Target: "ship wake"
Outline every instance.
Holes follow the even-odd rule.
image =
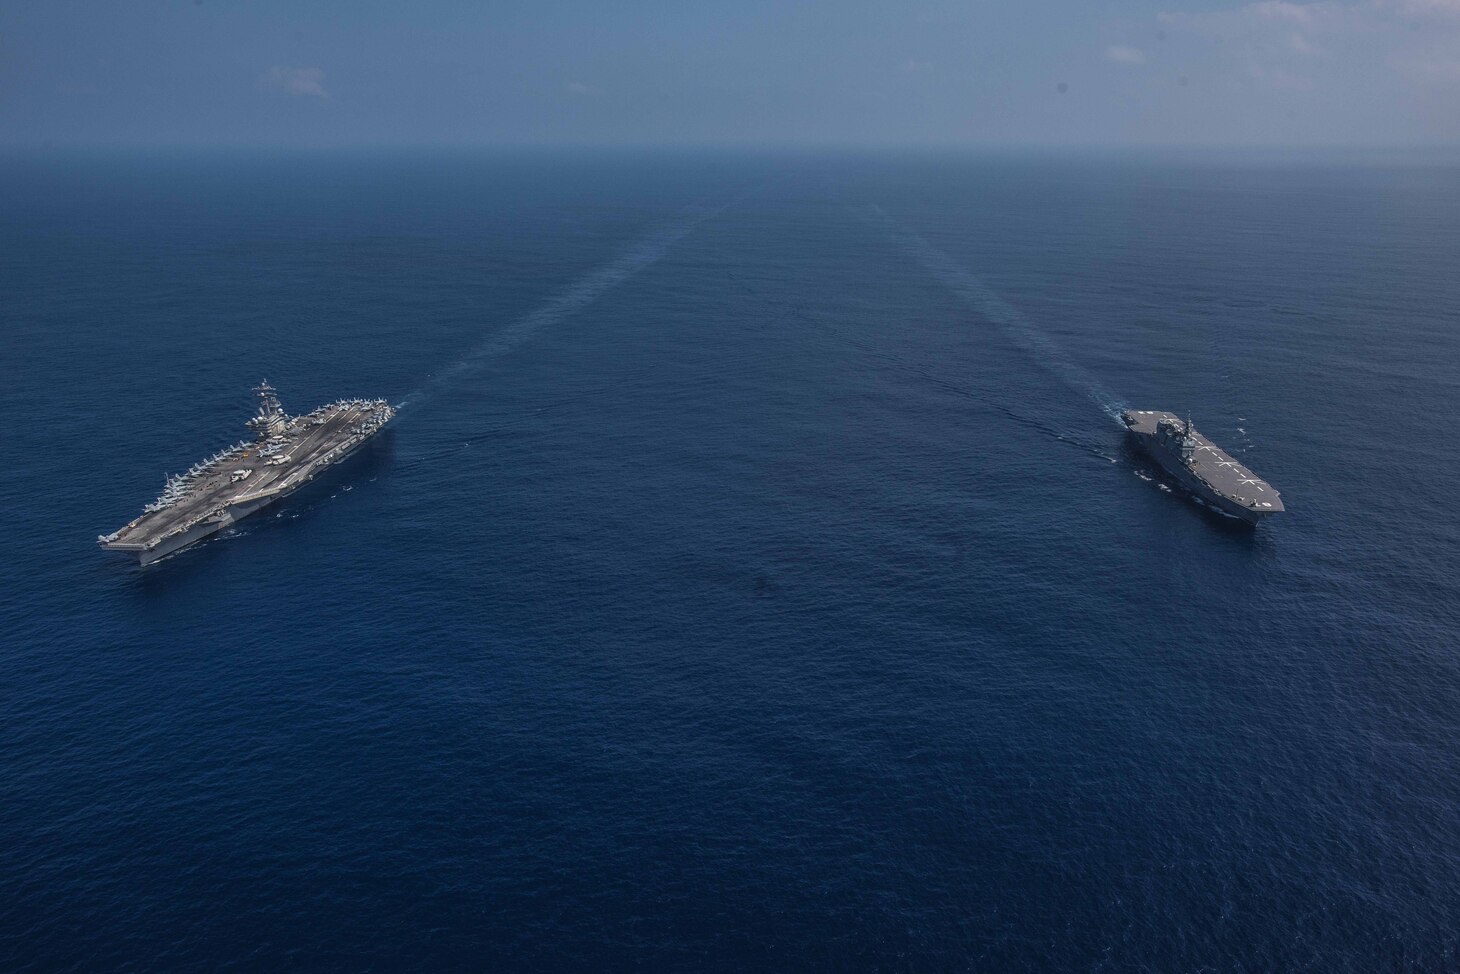
[[[727,273],[726,277],[756,301],[780,310],[774,323],[793,320],[804,327],[819,329],[828,337],[875,357],[882,369],[898,372],[909,378],[937,388],[948,394],[976,402],[1002,415],[1009,420],[1112,464],[1120,461],[1108,453],[1103,442],[1095,442],[1076,433],[1061,429],[1030,414],[1029,410],[1012,407],[1005,397],[992,395],[981,390],[939,375],[935,367],[925,361],[896,353],[873,341],[855,338],[833,323],[809,312],[801,306],[775,299],[732,273]]]
[[[403,399],[397,408],[419,403],[433,393],[470,374],[489,362],[515,349],[544,328],[557,324],[590,306],[604,294],[662,259],[672,247],[702,224],[716,216],[748,195],[744,193],[718,205],[696,204],[682,210],[676,219],[657,226],[635,241],[616,258],[585,275],[535,309],[486,338]]]
[[[896,222],[874,203],[859,210],[860,215],[886,232],[903,252],[918,261],[942,283],[982,317],[996,325],[1006,336],[1069,387],[1093,400],[1112,421],[1123,426],[1120,416],[1127,405],[1108,390],[1095,376],[1072,360],[1059,345],[1024,314],[1006,301],[983,281],[919,235]]]

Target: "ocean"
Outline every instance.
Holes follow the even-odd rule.
[[[903,152],[817,153],[491,151],[49,152],[0,158],[0,506],[6,527],[0,567],[0,968],[7,971],[340,970],[1460,971],[1460,458],[1460,162],[1440,157]],[[239,439],[263,377],[294,413],[343,396],[388,397],[401,414],[368,449],[277,507],[146,570],[95,545],[157,495],[165,477]],[[1252,532],[1169,490],[1124,440],[1121,408],[1177,410],[1280,490],[1289,511]]]

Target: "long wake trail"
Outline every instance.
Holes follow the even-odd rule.
[[[1125,404],[1108,390],[1094,375],[1070,359],[1060,346],[1024,315],[978,278],[918,234],[897,223],[879,207],[874,204],[859,210],[862,216],[888,234],[902,251],[919,262],[941,282],[981,316],[995,324],[1005,335],[1069,387],[1093,400],[1105,414],[1119,425]]]
[[[881,368],[898,371],[911,378],[941,389],[946,393],[974,401],[1001,414],[1011,421],[1030,428],[1091,455],[1113,463],[1118,461],[1107,452],[1106,444],[1088,441],[1077,434],[1062,430],[1041,421],[1029,411],[1012,407],[1006,397],[992,395],[977,388],[942,377],[926,362],[892,352],[871,341],[857,339],[848,335],[835,325],[809,312],[797,304],[775,300],[734,274],[727,272],[727,278],[736,284],[744,293],[767,306],[780,309],[776,321],[793,320],[805,327],[819,329],[830,338],[856,348],[879,361]]]
[[[658,261],[677,243],[701,225],[750,194],[743,193],[725,202],[711,207],[698,203],[682,210],[677,219],[657,226],[635,241],[615,259],[590,272],[544,303],[483,340],[407,395],[396,405],[400,408],[418,404],[434,393],[477,370],[486,363],[518,347],[542,329],[560,322],[590,306],[602,295]]]

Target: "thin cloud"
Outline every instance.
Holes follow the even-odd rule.
[[[1335,29],[1350,19],[1355,8],[1351,5],[1325,0],[1308,3],[1297,3],[1286,0],[1261,0],[1237,6],[1195,12],[1183,11],[1162,12],[1157,15],[1158,22],[1166,26],[1229,40],[1291,32],[1311,32]]]
[[[1439,58],[1420,55],[1401,59],[1397,57],[1391,61],[1394,68],[1420,85],[1447,88],[1460,85],[1460,56],[1449,58]]]
[[[1315,91],[1316,84],[1311,77],[1279,67],[1271,67],[1251,63],[1244,71],[1251,78],[1275,89],[1299,92]]]
[[[564,90],[570,94],[581,97],[595,97],[601,93],[597,88],[579,81],[569,81],[564,86]]]
[[[1318,82],[1309,72],[1323,70],[1320,62],[1327,61],[1349,72],[1369,66],[1383,67],[1412,82],[1433,86],[1449,86],[1460,80],[1454,66],[1460,63],[1460,0],[1315,0],[1306,4],[1284,0],[1263,0],[1239,6],[1201,12],[1166,12],[1158,15],[1158,22],[1167,27],[1218,41],[1247,77],[1280,89],[1313,90]]]
[[[1358,7],[1331,2],[1293,3],[1286,0],[1264,0],[1233,8],[1200,12],[1165,12],[1158,14],[1158,21],[1166,26],[1193,31],[1230,40],[1282,33],[1285,38],[1293,31],[1317,32],[1340,29],[1351,25],[1363,13]]]
[[[1260,19],[1272,22],[1284,23],[1307,27],[1313,26],[1317,17],[1332,4],[1320,3],[1294,3],[1287,0],[1264,0],[1251,5],[1249,9]]]
[[[322,100],[329,100],[332,95],[323,87],[324,71],[316,67],[297,67],[272,66],[261,74],[258,81],[261,88],[285,93],[294,96],[312,97]]]
[[[1446,20],[1460,23],[1460,0],[1372,0],[1372,5],[1377,8],[1391,10],[1406,18],[1416,20]]]
[[[1117,63],[1131,65],[1141,65],[1146,63],[1146,56],[1143,51],[1135,47],[1119,45],[1113,45],[1105,48],[1104,55],[1107,60]]]

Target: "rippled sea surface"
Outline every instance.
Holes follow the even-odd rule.
[[[0,688],[0,967],[7,971],[280,969],[1435,971],[1460,969],[1460,458],[1460,167],[1439,160],[499,154],[12,156],[0,162]],[[389,433],[318,483],[224,535],[145,570],[94,545],[155,497],[165,476],[240,438],[252,384],[267,376],[294,412],[346,395],[403,403]],[[1280,489],[1290,513],[1249,532],[1162,488],[1111,417],[1123,407],[1178,410]]]

